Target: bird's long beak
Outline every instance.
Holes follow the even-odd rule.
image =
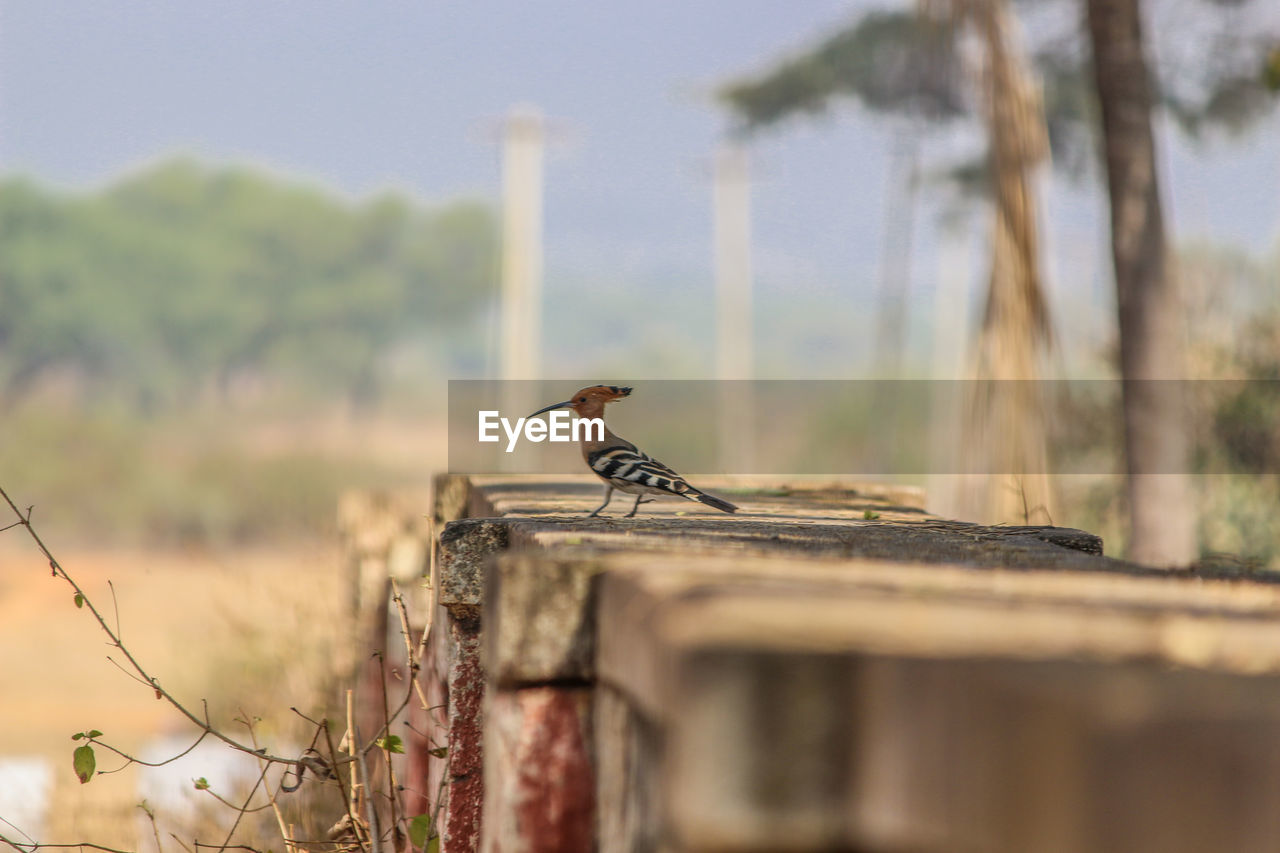
[[[547,412],[558,409],[571,407],[573,404],[573,400],[566,401],[550,405],[536,411],[527,417],[532,418]]]

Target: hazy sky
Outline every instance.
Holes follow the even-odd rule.
[[[162,155],[183,150],[216,161],[249,160],[358,195],[391,186],[433,201],[466,194],[498,199],[498,151],[492,140],[497,118],[519,101],[537,104],[555,124],[557,136],[547,168],[546,254],[549,290],[561,279],[623,287],[631,278],[685,280],[711,287],[709,159],[728,122],[709,96],[717,84],[803,46],[869,4],[847,0],[648,0],[644,2],[489,0],[466,2],[306,2],[130,0],[5,0],[0,7],[0,168],[71,186],[95,185]],[[846,110],[831,118],[793,123],[763,136],[753,149],[759,181],[753,200],[756,262],[761,288],[869,291],[875,281],[890,133],[884,123]],[[1271,245],[1280,222],[1280,122],[1272,119],[1245,143],[1216,146],[1201,157],[1170,135],[1163,142],[1173,220],[1181,235],[1206,233],[1258,248]],[[1055,182],[1049,204],[1054,267],[1096,270],[1106,221],[1096,195],[1065,191]],[[937,267],[927,226],[920,231],[917,279],[926,291]]]

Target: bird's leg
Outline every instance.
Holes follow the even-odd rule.
[[[636,497],[637,498],[632,510],[624,518],[630,518],[635,516],[639,506],[642,503],[652,502],[655,499],[646,499],[641,495]]]
[[[611,485],[606,484],[605,487],[603,499],[603,503],[590,513],[587,518],[595,517],[604,509],[605,509],[611,500],[612,494],[614,490]]]

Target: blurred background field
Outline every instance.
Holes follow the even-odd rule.
[[[494,210],[478,201],[424,207],[390,194],[359,202],[287,178],[177,158],[99,190],[70,194],[17,178],[0,187],[0,278],[10,310],[0,316],[3,435],[0,466],[54,540],[78,545],[196,547],[305,541],[328,528],[338,496],[346,488],[419,484],[446,464],[445,379],[491,375],[495,365],[498,250]],[[695,332],[713,307],[710,293],[655,285],[631,294],[673,306],[619,324],[617,302],[590,291],[570,309],[557,303],[573,291],[548,296],[546,347],[550,375],[667,378],[705,376],[713,341]],[[1178,251],[1187,296],[1191,378],[1202,379],[1280,378],[1280,312],[1277,255],[1199,239]],[[819,311],[816,295],[780,300],[765,293],[757,311],[782,329],[760,341],[757,373],[792,378],[865,378],[877,375],[874,359],[853,357],[860,337],[834,327],[860,323],[855,312]],[[1265,398],[1215,401],[1197,417],[1197,441],[1212,470],[1275,471],[1278,450],[1270,436],[1252,434],[1275,419]],[[1229,482],[1217,474],[1200,482],[1210,511],[1202,515],[1205,550],[1239,552],[1266,564],[1276,552],[1257,504],[1274,496],[1266,476]],[[1122,551],[1123,525],[1111,525],[1120,488],[1113,482],[1064,503],[1060,522],[1100,531]],[[848,430],[848,417],[867,418],[813,401],[803,413],[805,433],[761,440],[821,443]],[[1067,338],[1057,358],[1087,376],[1113,377],[1108,343]],[[906,378],[932,377],[927,340],[908,359]],[[1103,430],[1093,439],[1118,453],[1120,432]]]
[[[511,106],[531,102],[546,117],[540,376],[623,381],[718,377],[715,163],[726,140],[751,152],[747,376],[773,379],[964,378],[973,366],[988,296],[991,197],[980,99],[972,95],[950,125],[928,126],[854,86],[796,106],[773,128],[741,133],[754,120],[725,93],[844,39],[888,38],[914,4],[832,0],[722,4],[461,4],[373,10],[345,4],[104,4],[23,1],[0,6],[0,485],[25,508],[59,559],[105,603],[113,580],[129,644],[185,699],[209,698],[220,720],[244,708],[287,736],[288,706],[332,703],[333,644],[346,628],[334,526],[339,495],[352,488],[418,487],[447,464],[446,380],[498,377],[502,364],[503,132]],[[1155,47],[1160,73],[1177,84],[1156,122],[1173,248],[1183,287],[1189,378],[1280,380],[1280,118],[1244,83],[1215,97],[1202,79],[1256,34],[1280,26],[1274,5],[1164,0]],[[17,529],[0,536],[0,754],[50,757],[62,796],[96,796],[101,787],[69,785],[71,733],[96,725],[127,747],[170,732],[175,717],[106,661],[101,639]],[[1105,191],[1081,91],[1080,3],[1045,0],[1013,4],[1047,100],[1053,163],[1040,169],[1043,288],[1053,321],[1045,376],[1115,379],[1118,346]],[[1256,429],[1280,418],[1266,398],[1233,398],[1195,411],[1195,451],[1230,473],[1194,478],[1200,556],[1253,570],[1280,565],[1280,482],[1280,436]],[[1063,478],[1052,516],[1016,519],[1078,527],[1103,535],[1110,554],[1127,549],[1122,478]],[[887,290],[900,305],[898,352],[887,365],[879,339]],[[840,436],[851,413],[819,410],[808,426],[815,441]],[[51,834],[68,841],[87,829],[50,820]],[[1119,447],[1120,424],[1098,419],[1103,441]]]

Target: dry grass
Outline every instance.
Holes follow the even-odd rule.
[[[289,705],[322,715],[334,645],[346,637],[343,591],[335,548],[320,546],[278,550],[199,552],[54,550],[61,563],[105,613],[114,614],[108,579],[114,584],[123,639],[140,662],[195,710],[208,697],[216,719],[229,717],[239,709],[263,718],[259,735],[286,736],[292,718]],[[111,650],[87,610],[76,609],[68,585],[51,577],[48,567],[17,530],[0,537],[0,670],[5,701],[0,703],[0,755],[39,755],[54,760],[55,807],[44,841],[89,840],[134,847],[140,819],[133,771],[97,778],[87,785],[78,785],[71,768],[72,734],[93,727],[106,733],[105,741],[131,751],[158,735],[195,732],[175,711],[106,660]],[[99,750],[99,770],[108,770],[122,763]]]

